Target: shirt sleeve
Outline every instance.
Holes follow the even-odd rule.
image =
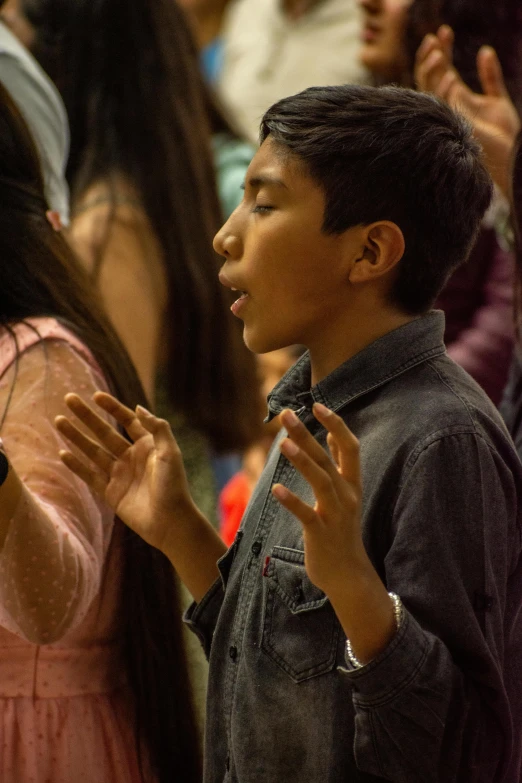
[[[366,667],[344,673],[351,680],[356,718],[355,757],[360,770],[396,783],[446,783],[502,780],[501,766],[509,763],[513,734],[510,705],[503,677],[508,644],[520,644],[521,624],[506,625],[507,585],[519,559],[520,545],[517,518],[517,496],[512,472],[479,435],[463,433],[433,439],[411,461],[394,509],[391,546],[385,559],[385,578],[388,589],[400,595],[406,608],[402,628],[387,649]]]
[[[46,340],[38,343],[23,353],[0,380],[0,412],[7,411],[2,428],[5,450],[11,464],[23,483],[22,497],[8,526],[4,545],[0,552],[0,625],[31,642],[43,644],[59,640],[81,622],[100,587],[103,565],[112,533],[114,516],[108,506],[94,498],[90,490],[61,463],[58,455],[61,448],[71,448],[54,428],[55,415],[69,413],[63,401],[65,393],[75,391],[88,402],[96,389],[107,389],[105,382],[67,342]]]
[[[208,660],[209,658],[214,633],[224,597],[224,589],[222,581],[218,578],[204,596],[199,603],[193,602],[188,608],[184,615],[184,621],[189,628],[194,632],[199,639]]]

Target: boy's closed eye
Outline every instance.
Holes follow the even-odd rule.
[[[252,212],[257,213],[265,213],[270,211],[274,209],[274,207],[270,205],[259,204],[255,204],[252,210]]]

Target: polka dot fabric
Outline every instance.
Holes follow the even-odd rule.
[[[125,676],[121,648],[121,629],[118,623],[122,566],[122,528],[106,505],[95,499],[86,486],[65,468],[57,454],[66,445],[54,426],[54,416],[66,412],[63,396],[72,390],[89,401],[95,390],[108,387],[90,352],[73,334],[52,319],[35,319],[14,328],[15,337],[0,326],[0,421],[7,408],[1,431],[5,452],[24,485],[22,497],[8,527],[4,545],[0,551],[0,782],[7,783],[137,783],[141,781],[133,737],[132,702]],[[16,342],[20,356],[16,361]]]

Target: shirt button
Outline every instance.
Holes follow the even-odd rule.
[[[235,661],[237,657],[238,653],[237,647],[233,646],[232,645],[229,649],[229,655],[232,660]]]
[[[261,553],[262,545],[260,541],[255,541],[252,545],[251,550],[254,555],[257,556]]]

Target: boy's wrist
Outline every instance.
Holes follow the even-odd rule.
[[[379,577],[367,555],[361,540],[361,545],[357,552],[354,551],[351,557],[342,564],[342,568],[336,570],[332,569],[328,585],[321,587],[330,600],[333,606],[337,603],[343,604],[346,599],[347,586],[353,593],[366,592],[369,586],[376,581],[382,586],[382,583]]]
[[[162,539],[161,543],[158,547],[169,559],[186,546],[193,539],[198,538],[205,526],[210,523],[194,504],[184,507],[178,506],[175,511],[171,512],[165,520],[164,523],[166,529]]]
[[[171,521],[167,532],[160,548],[169,560],[180,578],[192,595],[195,601],[199,602],[220,574],[216,563],[225,552],[227,548],[207,518],[193,505]]]
[[[396,605],[367,556],[350,563],[350,567],[346,569],[342,584],[339,584],[327,594],[334,610],[346,636],[350,640],[351,650],[354,657],[361,665],[365,665],[380,654],[395,636],[397,629],[397,610]]]
[[[394,606],[395,626],[396,633],[400,630],[403,620],[404,610],[402,602],[400,598],[397,594],[390,592],[388,594]],[[364,663],[355,656],[351,640],[347,638],[345,645],[345,655],[347,662],[355,669],[363,668],[369,661]]]

